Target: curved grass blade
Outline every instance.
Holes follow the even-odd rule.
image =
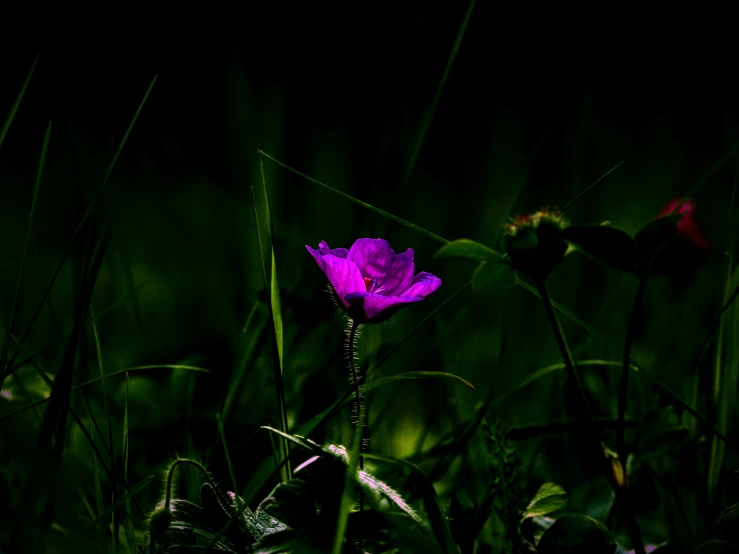
[[[383,386],[401,381],[411,380],[440,379],[456,381],[476,391],[474,386],[464,379],[454,374],[437,371],[414,371],[403,373],[398,375],[381,378],[372,381],[364,386],[362,392],[366,394],[371,391]],[[350,402],[351,398],[347,397],[342,404],[344,405]]]
[[[27,76],[11,109],[0,131],[0,147],[1,147],[18,110],[35,70],[41,53],[38,53]]]
[[[143,282],[131,290],[130,289],[117,300],[102,310],[99,311],[94,319],[95,323],[98,321],[104,316],[125,302],[131,296],[137,296],[142,289],[148,285],[155,283],[157,279],[153,278]]]
[[[16,312],[18,298],[22,280],[26,256],[31,236],[31,233],[40,184],[45,163],[51,132],[51,122],[48,123],[43,141],[37,171],[26,232],[15,285],[14,293],[2,348],[0,355],[0,390],[6,375],[6,365],[10,342],[10,336]],[[0,143],[2,138],[0,135]]]
[[[76,239],[92,211],[98,198],[105,187],[110,174],[125,144],[142,109],[156,81],[157,77],[155,76],[148,88],[110,163],[105,173],[101,186],[95,194],[73,234],[55,270],[49,283],[45,289],[41,300],[35,309],[23,334],[20,339],[20,343],[24,344],[28,337],[32,328],[56,281]],[[18,351],[11,359],[8,365],[12,366]],[[2,376],[0,373],[0,388],[2,385]]]

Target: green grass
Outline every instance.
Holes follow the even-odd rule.
[[[352,552],[357,544],[381,552],[523,552],[521,541],[555,540],[541,517],[520,518],[540,490],[558,492],[550,517],[576,512],[559,523],[573,546],[587,536],[624,547],[670,543],[690,553],[714,537],[738,546],[730,510],[739,500],[734,471],[739,463],[736,401],[739,378],[735,203],[739,122],[720,140],[679,137],[658,115],[641,139],[586,99],[575,112],[555,112],[547,125],[535,126],[514,108],[479,106],[481,120],[492,128],[488,142],[444,132],[466,108],[452,103],[474,72],[465,60],[480,30],[475,19],[484,8],[472,1],[455,24],[447,53],[438,60],[431,103],[377,146],[386,158],[358,148],[329,125],[294,148],[290,114],[277,89],[253,87],[234,65],[226,69],[223,114],[193,107],[223,124],[227,137],[194,137],[200,146],[222,139],[233,166],[228,183],[181,157],[177,177],[158,166],[159,140],[170,154],[191,139],[163,133],[156,113],[173,93],[166,74],[152,80],[111,157],[92,160],[106,171],[76,192],[69,189],[67,175],[76,175],[64,120],[33,130],[42,143],[28,154],[30,179],[9,182],[0,213],[0,336],[0,551],[135,553],[247,551]],[[542,284],[509,268],[501,227],[508,218],[549,205],[561,205],[572,225],[610,223],[632,236],[652,220],[667,201],[680,195],[696,198],[699,220],[714,244],[691,285],[682,289],[651,275],[637,302],[638,279],[572,251]],[[440,290],[381,325],[365,327],[356,348],[369,410],[359,412],[370,441],[364,449],[350,417],[352,400],[343,340],[346,322],[325,292],[327,281],[304,246],[349,247],[356,238],[384,236],[397,251],[414,248],[416,272],[428,271],[444,280]],[[15,130],[33,125],[33,85],[45,69],[35,59],[0,131],[0,175],[8,179]],[[608,458],[600,458],[576,407],[584,397]],[[583,398],[567,379],[570,354],[583,387]],[[151,515],[170,499],[154,520],[168,524],[150,541]],[[619,490],[622,467],[628,472],[629,489]],[[541,303],[544,289],[552,295],[552,312]],[[90,159],[103,149],[83,143]],[[608,480],[617,488],[619,502],[613,502]],[[71,197],[83,209],[65,210]]]

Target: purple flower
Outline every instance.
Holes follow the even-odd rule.
[[[442,282],[439,278],[427,272],[422,272],[414,276],[413,249],[408,249],[400,254],[396,254],[385,239],[364,238],[356,240],[349,250],[343,248],[331,249],[323,240],[316,251],[308,245],[306,248],[326,275],[338,299],[354,321],[358,323],[376,323],[387,320],[400,308],[410,303],[419,302],[439,288]]]

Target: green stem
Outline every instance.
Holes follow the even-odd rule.
[[[348,341],[348,352],[352,375],[352,384],[355,396],[354,405],[357,420],[355,424],[356,426],[355,433],[359,433],[360,448],[359,457],[359,466],[360,470],[364,470],[363,442],[362,441],[363,426],[360,420],[361,398],[360,385],[359,376],[355,361],[354,352],[354,348],[357,330],[359,329],[360,324],[352,320]],[[364,496],[360,489],[359,504],[359,510],[363,512],[364,506]]]
[[[583,404],[584,412],[584,417],[589,425],[594,446],[598,451],[603,462],[602,466],[609,483],[614,492],[617,501],[626,508],[625,512],[626,526],[635,554],[646,554],[636,519],[627,501],[624,486],[616,481],[613,465],[602,445],[599,432],[591,411],[587,396],[574,361],[572,354],[555,311],[544,278],[535,281],[555,338],[568,373],[576,384]]]
[[[617,428],[616,449],[620,459],[625,459],[625,422],[628,394],[628,386],[631,363],[631,351],[642,305],[644,301],[647,281],[646,275],[642,273],[639,277],[637,290],[629,321],[625,340],[623,356],[623,366],[619,389],[618,402],[618,420],[619,424]]]

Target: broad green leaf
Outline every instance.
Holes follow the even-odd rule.
[[[573,225],[562,230],[561,234],[564,239],[577,249],[591,257],[619,270],[631,272],[636,271],[639,263],[639,253],[637,244],[633,238],[624,231],[608,225]]]
[[[546,515],[566,507],[568,502],[567,494],[563,488],[554,483],[544,483],[539,489],[534,497],[527,507],[523,519]]]
[[[472,289],[475,294],[483,293],[494,289],[512,287],[516,285],[517,279],[515,271],[508,263],[488,261],[481,264],[474,272],[472,278]]]
[[[449,257],[474,259],[482,262],[487,261],[500,262],[504,259],[498,252],[478,242],[468,239],[460,239],[449,243],[439,249],[435,255],[436,258]]]
[[[616,542],[605,525],[586,515],[573,513],[559,517],[542,536],[537,546],[537,554],[614,554],[616,550]]]

